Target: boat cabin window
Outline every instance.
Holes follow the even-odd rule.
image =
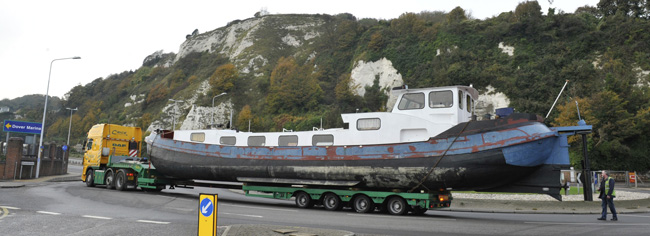
[[[424,93],[408,93],[403,95],[399,103],[398,108],[398,109],[403,110],[416,109],[420,109],[424,108],[425,102],[425,98]]]
[[[471,112],[472,106],[473,108],[473,103],[471,98],[468,94],[466,97],[466,110],[469,112]]]
[[[315,146],[329,146],[333,145],[333,139],[334,139],[333,135],[329,134],[330,135],[313,135],[312,140],[312,145]]]
[[[358,119],[357,122],[357,130],[377,130],[381,128],[381,120],[378,118],[367,118],[363,119]]]
[[[452,91],[433,91],[429,93],[429,106],[432,108],[445,108],[452,107],[453,105],[453,95]]]
[[[190,135],[190,139],[191,141],[200,142],[204,142],[205,140],[205,133],[191,133]]]
[[[236,137],[232,136],[224,136],[220,138],[220,144],[225,145],[235,145],[236,143]]]
[[[298,144],[298,136],[296,135],[282,135],[284,136],[279,136],[278,141],[278,146],[297,146]]]
[[[265,144],[265,136],[252,136],[248,137],[248,146],[264,146]]]
[[[463,93],[460,91],[458,91],[458,106],[461,111],[463,108]]]

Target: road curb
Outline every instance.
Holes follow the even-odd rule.
[[[0,188],[18,188],[26,186],[24,184],[8,183],[4,183],[0,182]]]

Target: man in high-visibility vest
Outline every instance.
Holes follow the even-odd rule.
[[[602,216],[597,220],[606,220],[607,212],[607,206],[608,206],[613,216],[612,221],[617,221],[617,213],[613,201],[616,195],[614,188],[615,183],[614,179],[610,177],[606,171],[602,171],[601,175],[602,179],[599,190],[600,192],[599,198],[603,199],[602,200]]]

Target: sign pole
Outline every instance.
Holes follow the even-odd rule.
[[[10,136],[10,132],[6,132],[6,140],[5,144],[7,145],[8,148],[8,146]],[[6,148],[2,147],[1,146],[0,148],[2,148],[3,152],[4,155],[5,153],[5,156],[7,152]]]

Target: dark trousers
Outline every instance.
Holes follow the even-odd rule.
[[[612,213],[613,217],[613,219],[617,219],[617,214],[614,203],[613,202],[613,198],[609,198],[609,199],[605,196],[603,196],[602,201],[602,205],[601,203],[602,209],[602,218],[606,218],[607,214],[607,207],[609,204],[609,208]]]

